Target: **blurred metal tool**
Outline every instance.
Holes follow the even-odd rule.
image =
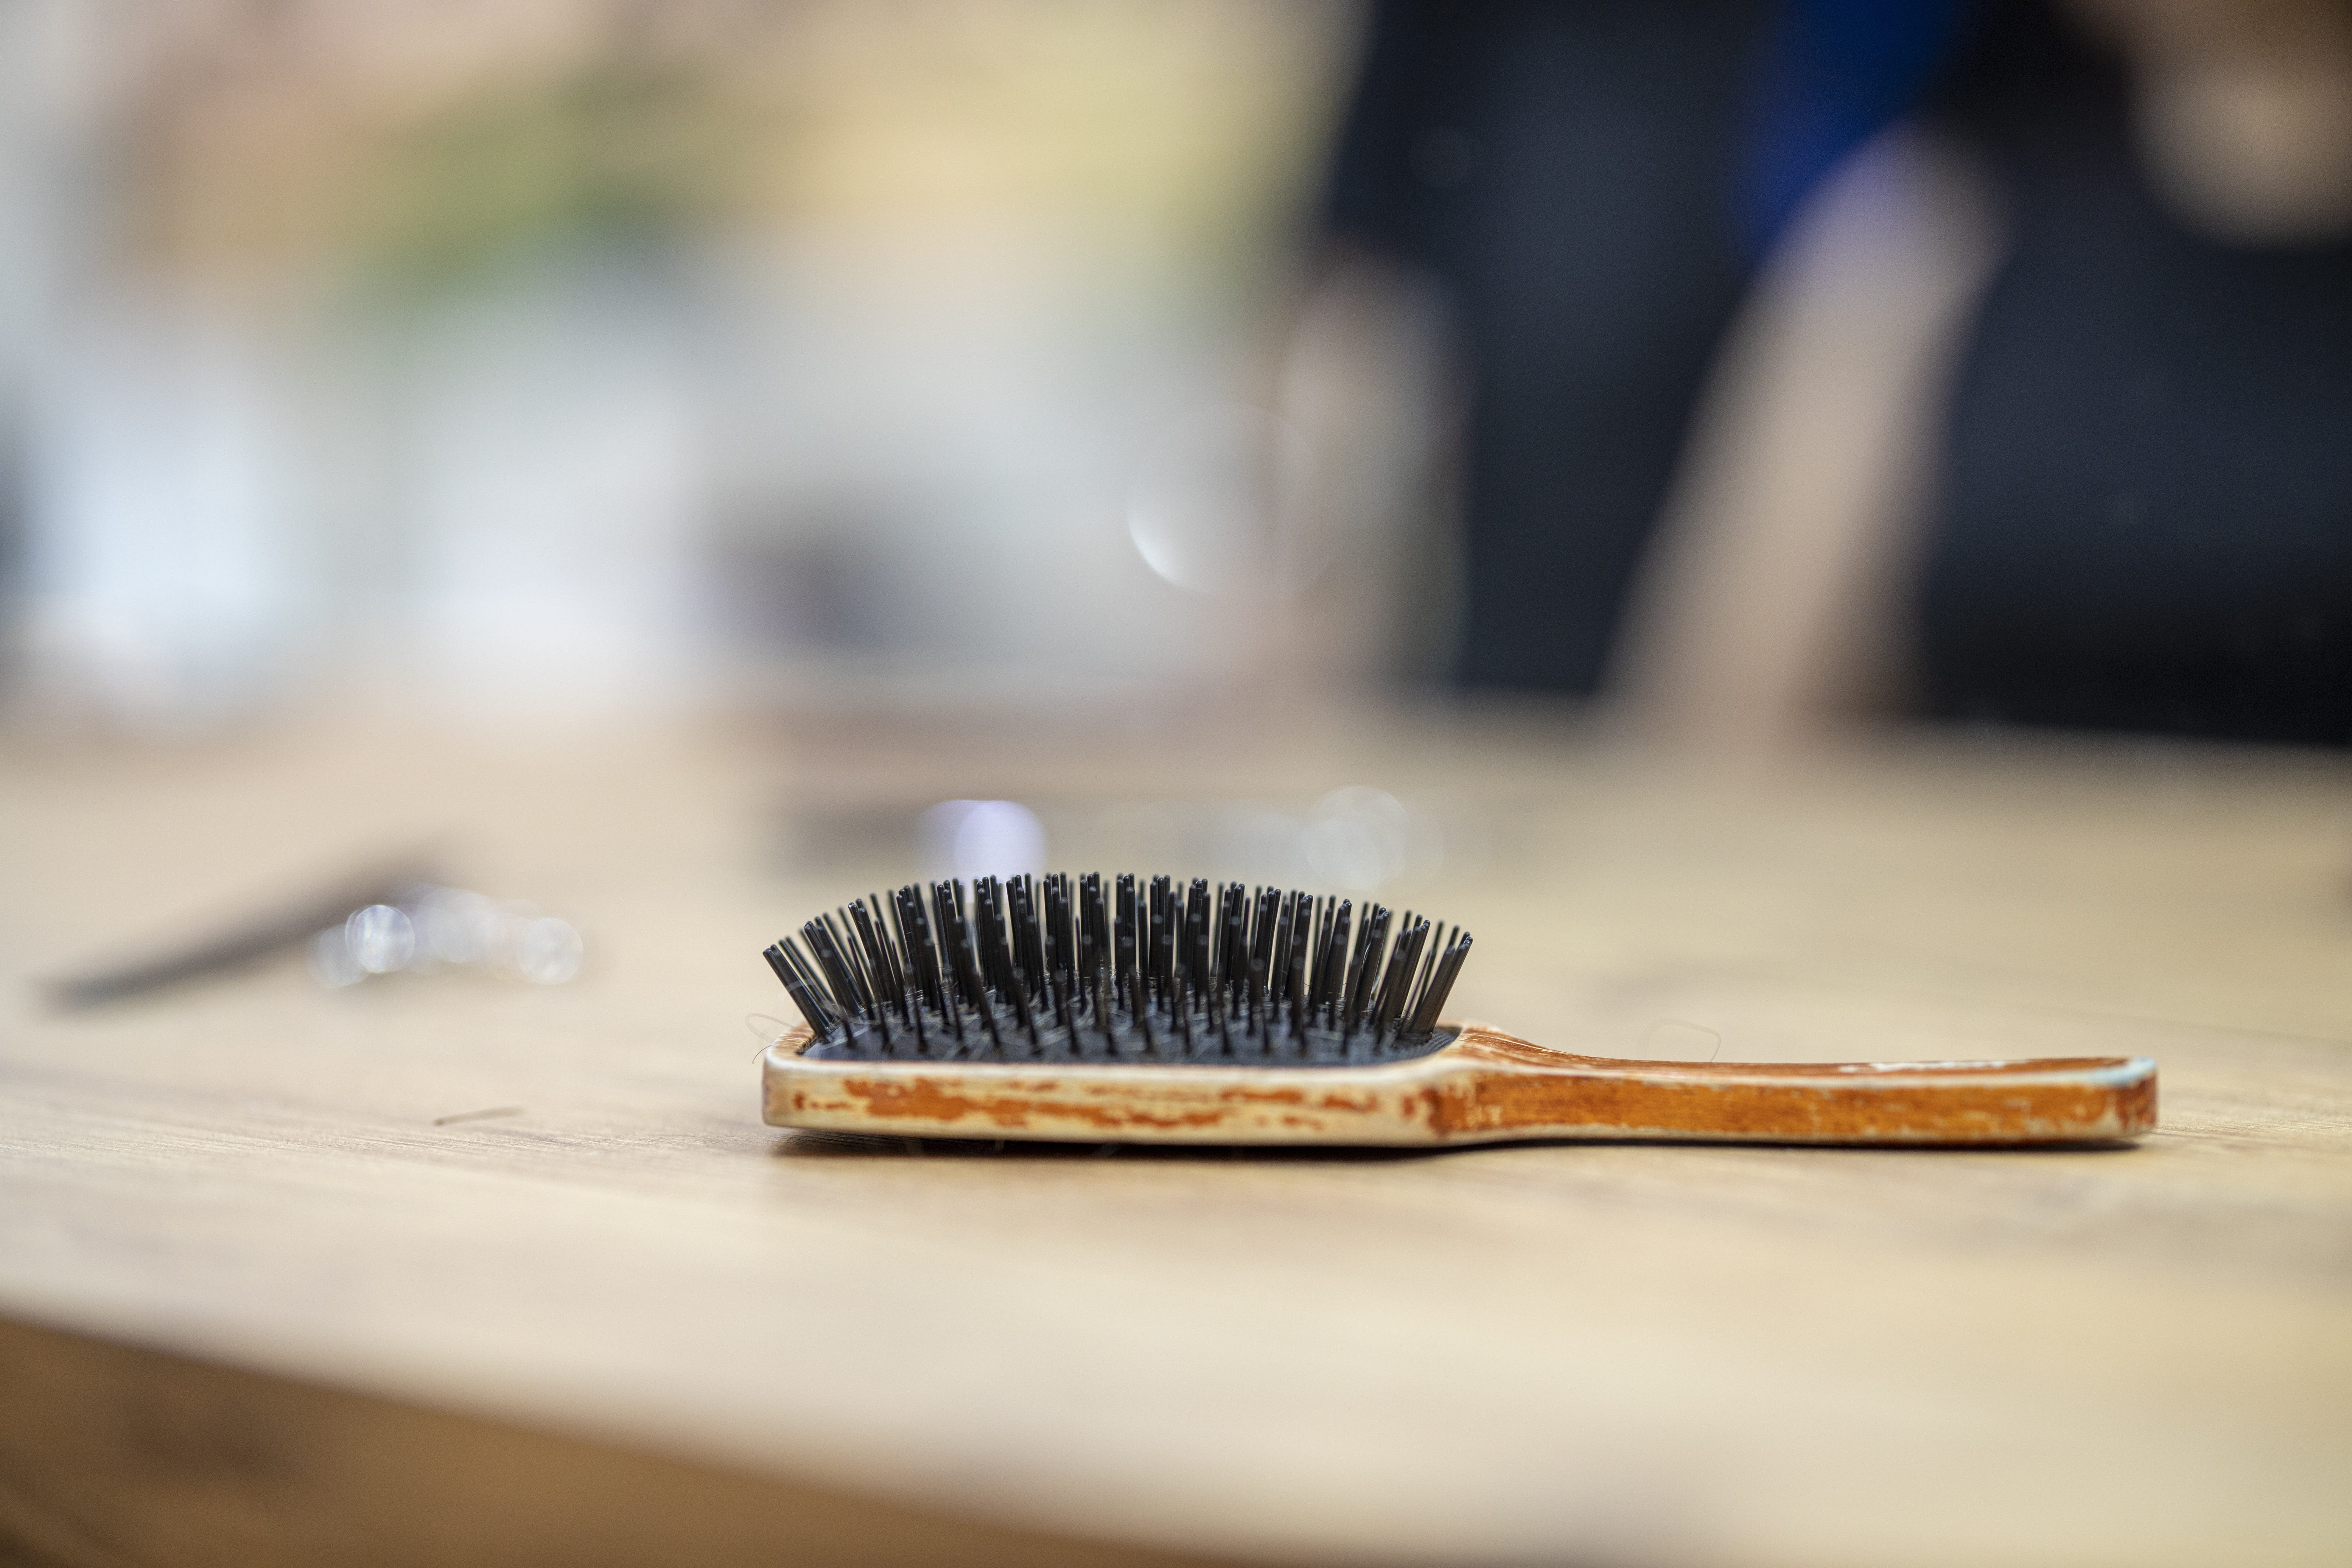
[[[126,998],[253,963],[298,947],[304,950],[310,974],[323,986],[341,989],[382,975],[462,969],[549,985],[566,984],[581,972],[585,946],[576,927],[528,903],[493,900],[482,894],[434,882],[424,871],[422,859],[410,859],[248,918],[217,937],[142,962],[44,983],[53,1007],[68,1011]]]
[[[446,967],[464,968],[543,984],[562,984],[577,975],[584,960],[584,945],[578,931],[567,921],[525,902],[499,902],[467,889],[422,882],[406,889],[397,900],[370,903],[311,935],[307,954],[310,974],[322,985],[336,989],[401,972],[425,973]]]
[[[422,855],[410,855],[225,923],[215,933],[140,960],[49,979],[40,984],[52,1008],[68,1012],[130,998],[247,965],[301,946],[325,923],[343,921],[352,910],[405,897],[409,890],[430,880],[431,870]]]

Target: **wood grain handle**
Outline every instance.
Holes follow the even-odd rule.
[[[1466,1026],[1458,1049],[1481,1068],[1463,1107],[1486,1132],[1523,1136],[1637,1135],[1732,1141],[1855,1143],[2024,1144],[2126,1139],[2146,1132],[2157,1123],[2157,1066],[2148,1058],[2101,1058],[1898,1064],[1769,1064],[1648,1062],[1570,1056],[1476,1026]]]

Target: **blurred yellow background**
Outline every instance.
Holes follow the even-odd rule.
[[[1132,535],[1153,494],[1172,495],[1179,552],[1201,529],[1264,532],[1280,506],[1256,471],[1286,439],[1264,338],[1289,297],[1291,259],[1351,60],[1354,15],[1334,4],[846,5],[166,5],[128,29],[70,4],[14,7],[0,232],[13,303],[1,373],[24,499],[11,628],[14,706],[47,722],[181,731],[323,702],[416,705],[510,721],[729,706],[805,677],[955,678],[967,696],[1083,689],[1092,701],[1231,677],[1255,661],[1255,583],[1202,595],[1154,573]]]

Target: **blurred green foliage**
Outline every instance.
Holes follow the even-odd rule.
[[[709,83],[700,73],[671,63],[613,52],[567,72],[467,95],[394,141],[358,260],[369,292],[384,303],[416,304],[462,292],[553,252],[586,247],[624,247],[675,238],[705,222],[725,199],[730,149]]]

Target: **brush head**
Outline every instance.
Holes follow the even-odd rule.
[[[1373,1065],[1431,1055],[1453,1038],[1436,1021],[1471,944],[1468,934],[1381,907],[1276,889],[1151,878],[1053,875],[908,885],[813,919],[763,952],[813,1032],[801,1055],[817,1059],[1325,1066]]]

